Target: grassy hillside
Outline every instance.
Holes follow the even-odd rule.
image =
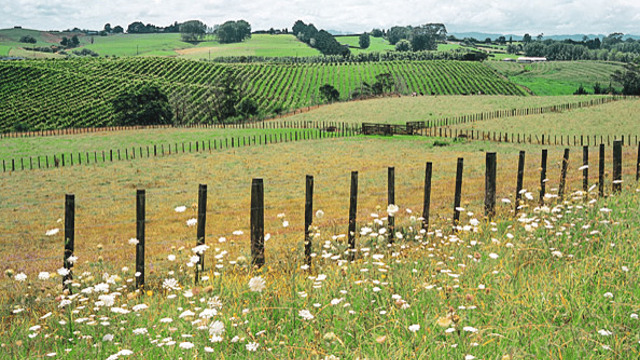
[[[498,110],[513,109],[520,109],[584,101],[588,97],[582,96],[534,97],[506,96],[428,96],[393,98],[384,98],[334,104],[290,117],[289,120],[307,122],[325,121],[327,120],[359,124],[363,122],[369,122],[395,124],[404,124],[408,121],[423,121]]]
[[[536,95],[572,95],[582,84],[587,91],[592,92],[594,83],[599,81],[602,87],[608,87],[610,80],[610,76],[616,69],[622,69],[622,63],[595,61],[554,61],[530,64],[522,64],[496,61],[487,63],[494,69],[507,77],[512,81],[528,88]]]
[[[249,39],[241,43],[233,44],[221,44],[214,40],[206,40],[196,45],[182,41],[179,33],[138,34],[114,34],[106,36],[93,35],[89,36],[82,33],[49,32],[25,29],[1,29],[0,34],[0,56],[21,56],[27,58],[42,58],[46,56],[51,57],[51,54],[41,53],[25,52],[23,47],[47,47],[59,44],[63,37],[70,38],[77,34],[81,46],[70,51],[86,48],[95,52],[102,56],[116,56],[120,57],[139,56],[158,56],[183,57],[193,59],[205,59],[226,56],[256,56],[275,57],[318,56],[320,52],[299,41],[292,35],[277,35],[255,34]],[[27,44],[19,42],[19,38],[26,35],[33,36],[38,42],[34,44]]]
[[[337,41],[342,44],[349,45],[351,53],[354,54],[372,52],[380,52],[391,51],[395,50],[395,46],[390,44],[386,39],[370,36],[370,46],[366,49],[361,49],[359,43],[359,36],[336,36]]]
[[[628,99],[591,108],[576,109],[569,112],[552,113],[519,117],[499,119],[456,125],[455,128],[538,135],[544,134],[549,135],[596,135],[603,136],[640,135],[640,125],[637,120],[637,115],[640,111],[640,99]]]
[[[437,61],[408,62],[404,61],[351,64],[238,64],[230,65],[196,61],[154,57],[150,58],[85,59],[50,61],[0,62],[0,92],[5,110],[0,115],[0,131],[9,131],[15,124],[20,123],[33,130],[66,127],[99,126],[109,124],[112,118],[110,100],[125,89],[151,82],[159,85],[169,93],[186,88],[192,98],[193,112],[189,121],[198,122],[203,119],[202,111],[197,106],[205,94],[208,84],[224,72],[232,72],[245,91],[258,102],[262,113],[267,114],[320,103],[319,87],[325,84],[331,84],[339,90],[341,99],[348,99],[351,92],[360,88],[362,82],[375,83],[375,74],[390,73],[396,80],[396,90],[401,93],[418,92],[449,95],[478,93],[508,95],[524,95],[524,91],[512,83],[504,80],[483,64],[475,62]]]
[[[142,358],[190,358],[211,352],[223,358],[310,358],[312,353],[339,357],[447,359],[497,358],[510,359],[559,357],[570,359],[635,358],[640,332],[638,321],[638,252],[639,220],[632,166],[625,166],[624,195],[599,198],[592,192],[584,202],[582,194],[560,205],[551,197],[543,208],[537,204],[538,161],[526,161],[524,186],[537,200],[527,202],[518,221],[510,212],[512,205],[498,200],[498,215],[490,222],[483,218],[484,150],[496,151],[499,157],[497,198],[513,199],[518,151],[522,149],[537,158],[541,147],[512,144],[462,143],[433,148],[433,138],[357,138],[282,144],[114,163],[109,165],[1,174],[0,208],[9,216],[0,217],[2,270],[0,306],[5,312],[0,340],[6,358],[32,358],[54,353],[62,359],[104,358],[125,350]],[[250,181],[256,177],[265,178],[266,266],[255,271],[246,263],[250,256],[249,237]],[[62,296],[56,271],[61,265],[64,193],[75,193],[76,199],[74,296]],[[196,230],[185,223],[196,216],[197,183],[208,183],[206,270],[202,282],[195,285],[190,261]],[[135,188],[146,188],[146,283],[143,295],[133,292],[134,274]],[[313,265],[309,272],[300,268],[303,263],[304,175],[315,175],[314,208],[325,215],[314,216]],[[350,170],[359,170],[358,220],[356,234],[357,260],[349,263],[345,258]],[[388,247],[386,202],[387,166],[396,166],[396,229],[404,237]],[[464,157],[462,230],[453,234],[450,225],[456,158]],[[434,162],[429,233],[419,233],[425,160]],[[549,150],[548,189],[558,186],[562,148]],[[580,189],[581,158],[570,157],[568,191]],[[256,276],[266,280],[262,292],[252,291],[248,281]],[[166,278],[178,281],[173,287],[162,285]],[[635,152],[625,152],[625,164],[635,156]],[[57,227],[61,232],[48,236],[44,233]],[[182,214],[173,210],[178,206],[188,207]],[[211,332],[221,331],[213,342]]]

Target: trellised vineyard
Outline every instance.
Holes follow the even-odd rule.
[[[224,64],[168,58],[138,58],[106,59],[93,59],[10,61],[0,63],[0,97],[3,110],[0,114],[0,133],[20,128],[26,130],[42,130],[71,127],[109,126],[112,121],[111,100],[122,91],[148,83],[159,85],[170,95],[186,89],[191,110],[187,123],[199,123],[205,121],[203,110],[198,106],[207,95],[207,88],[225,72],[232,72],[245,95],[255,99],[262,114],[267,115],[321,103],[319,88],[326,83],[334,86],[340,93],[340,99],[349,99],[352,93],[360,90],[364,82],[373,84],[377,74],[390,73],[395,82],[394,91],[401,94],[448,95],[461,94],[526,95],[523,89],[499,76],[490,68],[479,62],[447,61],[398,61],[365,63],[293,64],[262,63],[246,64]]]

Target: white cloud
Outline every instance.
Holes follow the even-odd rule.
[[[101,29],[106,22],[124,27],[136,20],[161,26],[192,19],[199,19],[211,26],[232,19],[245,19],[251,23],[253,29],[290,28],[297,19],[314,24],[319,28],[356,32],[368,30],[374,27],[388,28],[394,25],[417,25],[429,22],[444,22],[450,31],[470,31],[519,34],[527,32],[532,34],[607,33],[618,31],[626,33],[638,33],[637,24],[640,2],[633,0],[542,0],[531,1],[497,0],[490,1],[468,0],[407,0],[380,2],[372,2],[368,0],[330,0],[311,2],[304,0],[262,0],[252,1],[204,0],[187,3],[181,0],[122,0],[100,1],[72,0],[4,0],[0,8],[5,15],[0,18],[0,29],[20,25],[27,28],[46,29],[63,29],[76,27],[94,29]]]

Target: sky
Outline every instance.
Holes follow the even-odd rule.
[[[83,29],[101,30],[105,24],[120,25],[126,30],[128,24],[137,21],[162,26],[194,19],[200,20],[210,26],[229,20],[245,19],[249,22],[254,30],[265,30],[271,28],[291,28],[294,22],[299,19],[323,29],[357,33],[377,28],[389,28],[395,25],[418,25],[432,22],[445,24],[449,32],[465,32],[472,31],[490,33],[548,35],[573,34],[608,34],[614,32],[629,34],[640,34],[640,1],[636,0],[452,0],[416,0],[382,1],[360,0],[186,0],[0,0],[0,28],[7,28],[19,25],[23,27],[41,30],[62,30],[77,27]]]

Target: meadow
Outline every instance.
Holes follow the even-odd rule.
[[[624,148],[624,195],[599,199],[591,192],[586,203],[582,194],[569,195],[565,204],[548,197],[545,208],[529,201],[517,220],[512,217],[518,150],[528,151],[524,188],[537,199],[540,146],[447,141],[450,145],[434,147],[436,139],[420,137],[357,137],[282,144],[136,160],[105,165],[2,174],[1,190],[2,216],[2,249],[5,274],[2,283],[3,330],[0,339],[4,358],[44,357],[71,358],[82,356],[121,358],[136,354],[151,357],[297,358],[302,357],[354,359],[411,356],[419,358],[502,358],[553,357],[632,358],[638,349],[637,291],[629,285],[637,281],[637,198],[632,163],[637,151]],[[265,179],[266,267],[258,271],[250,268],[248,215],[250,181],[257,176]],[[60,293],[61,233],[45,235],[62,226],[64,192],[76,194],[76,242],[73,295]],[[147,188],[147,286],[141,294],[134,291],[134,198],[135,188]],[[185,222],[195,216],[196,183],[209,184],[206,265],[201,284],[193,285],[195,230]],[[498,214],[492,223],[483,218],[484,151],[498,151]],[[359,170],[357,261],[348,264],[345,251],[350,170]],[[313,265],[309,271],[303,265],[304,174],[315,175]],[[396,167],[397,240],[394,246],[387,246],[386,166]],[[455,158],[465,158],[461,231],[450,233]],[[434,162],[430,232],[419,232],[425,160]],[[552,195],[559,179],[561,148],[549,149],[548,189]],[[572,155],[569,166],[569,194],[581,187],[581,158]]]
[[[623,146],[622,193],[612,194],[612,148],[605,149],[605,197],[598,196],[597,147],[589,147],[588,190],[583,191],[582,147],[570,147],[565,198],[558,199],[563,147],[416,136],[352,136],[198,151],[0,174],[0,359],[49,358],[67,359],[94,358],[353,359],[586,359],[637,359],[640,352],[640,292],[635,285],[639,279],[640,191],[636,177],[638,146]],[[398,97],[336,103],[271,122],[380,122],[396,124],[505,109],[537,107],[578,102],[592,97],[560,96],[440,96],[493,88],[495,93],[525,94],[521,88],[497,76],[484,64],[457,62],[380,63],[363,65],[223,65],[175,59],[137,58],[0,64],[0,73],[8,79],[0,90],[9,105],[1,123],[6,130],[15,118],[29,118],[28,124],[53,127],[94,126],[108,121],[106,95],[118,88],[150,81],[169,89],[180,84],[199,92],[208,79],[231,68],[268,105],[294,109],[313,103],[313,91],[325,80],[337,85],[344,94],[384,70],[408,78],[408,89],[438,89],[437,96]],[[291,134],[292,129],[206,129],[170,128],[45,137],[0,139],[0,159],[178,144],[227,138]],[[530,133],[637,135],[638,99],[563,112],[456,125],[456,129]],[[252,179],[264,179],[265,267],[251,266],[250,221]],[[65,194],[75,194],[75,246],[70,290],[62,290]],[[136,189],[146,189],[145,286],[136,290]],[[497,213],[491,219],[484,215],[485,153],[497,152]],[[305,264],[305,175],[314,175],[311,267]],[[199,183],[208,185],[206,246],[195,246]],[[359,176],[355,250],[347,248],[351,171]],[[459,224],[451,226],[457,159],[464,158]],[[426,162],[433,163],[429,228],[422,229]],[[526,151],[522,202],[516,203],[516,176],[519,151]],[[395,206],[388,206],[387,168],[395,167]],[[541,150],[548,149],[547,175],[541,179]],[[194,264],[201,261],[206,265],[196,281]],[[541,180],[548,195],[538,202]],[[586,72],[610,71],[609,65]],[[268,79],[253,82],[257,73]],[[407,77],[419,68],[421,76]]]
[[[553,61],[530,64],[523,64],[497,61],[487,63],[494,69],[507,77],[512,81],[531,90],[536,95],[544,96],[571,95],[582,85],[589,93],[593,93],[593,86],[598,81],[603,88],[609,87],[612,72],[623,69],[623,63],[599,61]],[[616,89],[618,86],[613,84]]]
[[[562,112],[489,120],[455,125],[453,128],[462,129],[502,132],[537,135],[576,135],[603,136],[638,135],[638,127],[636,115],[640,109],[640,100],[636,98],[615,102],[591,108],[585,108]]]

